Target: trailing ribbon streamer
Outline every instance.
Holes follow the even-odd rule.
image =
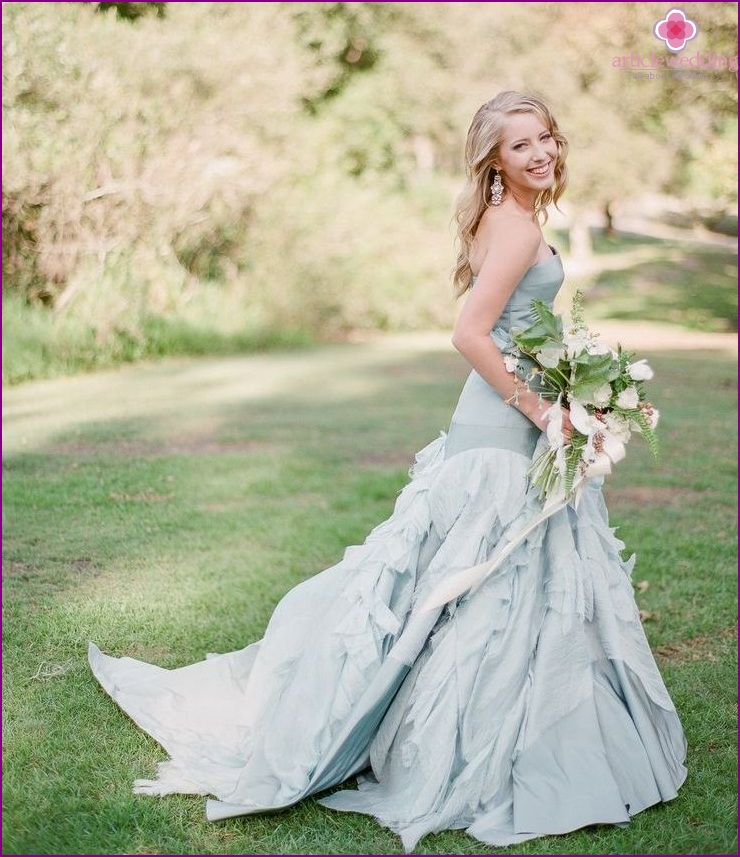
[[[576,509],[585,480],[580,479],[569,495],[562,492],[548,500],[540,513],[534,516],[524,527],[511,537],[505,537],[504,542],[491,558],[482,563],[455,573],[439,583],[433,590],[420,608],[422,613],[436,609],[481,585],[490,575],[494,573],[524,539],[541,524],[572,501]]]

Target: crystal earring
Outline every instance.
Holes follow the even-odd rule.
[[[490,204],[496,206],[501,205],[504,188],[500,173],[496,170],[493,182],[490,187],[491,195],[491,199]]]

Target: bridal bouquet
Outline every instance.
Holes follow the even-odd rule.
[[[515,347],[504,357],[508,370],[514,372],[523,356],[534,365],[524,380],[543,398],[554,403],[546,412],[548,448],[534,463],[530,472],[533,484],[540,488],[540,500],[547,501],[559,496],[571,497],[581,479],[610,473],[612,466],[625,456],[625,447],[633,432],[642,434],[655,456],[658,446],[655,430],[660,413],[646,398],[643,382],[652,378],[653,372],[644,359],[638,360],[620,348],[615,351],[598,340],[598,334],[590,333],[583,319],[582,294],[578,291],[574,297],[570,319],[554,315],[543,302],[533,301],[536,322],[527,329],[510,333]],[[568,409],[573,430],[568,440],[562,434],[562,406]]]

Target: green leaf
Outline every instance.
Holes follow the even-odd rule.
[[[574,396],[580,401],[590,401],[595,391],[605,383],[615,380],[619,375],[618,363],[611,356],[612,355],[589,355],[589,362],[577,362],[574,367],[574,371],[572,379],[572,388]]]
[[[512,336],[515,342],[524,352],[532,354],[539,350],[545,344],[551,342],[557,345],[562,345],[563,330],[562,319],[552,313],[545,303],[541,301],[532,301],[533,312],[537,320],[534,324],[522,331],[518,332]]]
[[[658,440],[654,430],[645,414],[640,410],[635,409],[623,412],[627,414],[639,425],[641,435],[645,440],[654,458],[658,459],[659,447]]]

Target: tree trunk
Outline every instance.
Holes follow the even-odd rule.
[[[614,238],[616,235],[616,231],[613,222],[613,215],[611,208],[612,203],[610,201],[606,201],[603,208],[604,220],[604,236],[608,238]]]
[[[575,261],[586,261],[592,257],[592,247],[590,234],[586,217],[584,213],[577,212],[573,215],[569,227],[570,256]]]

